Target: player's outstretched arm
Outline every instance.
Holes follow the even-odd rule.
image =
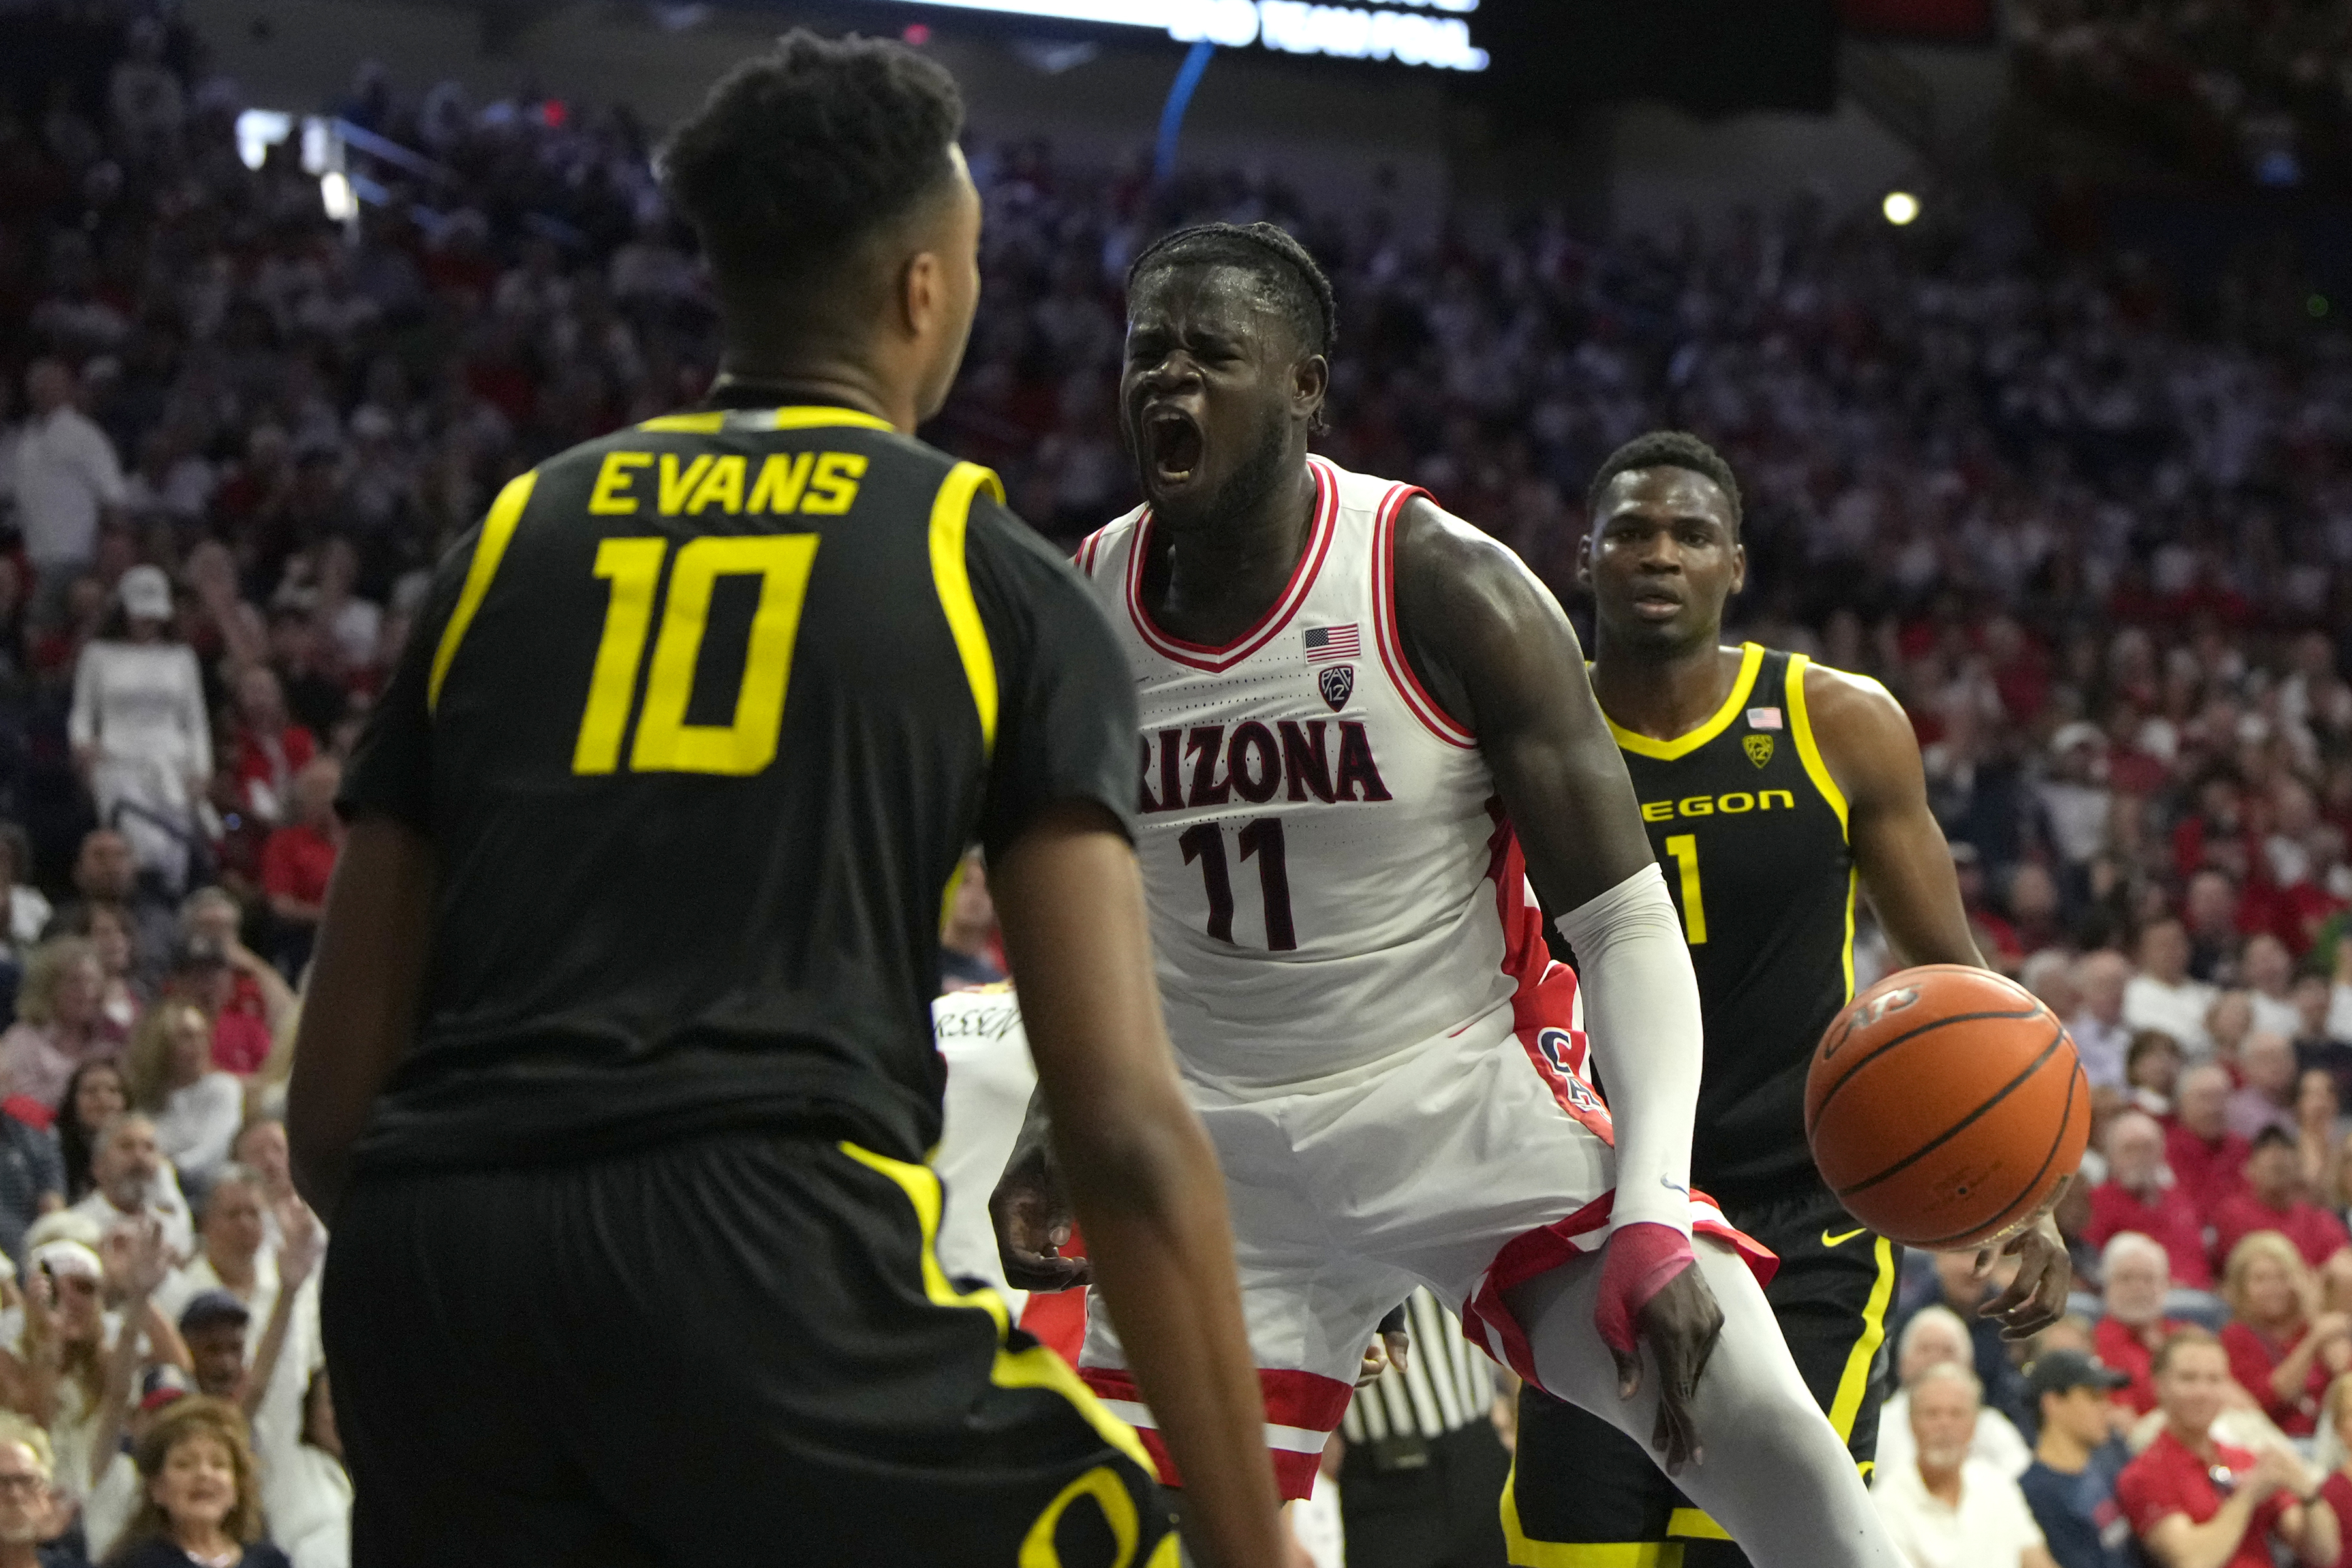
[[[1201,1561],[1225,1568],[1269,1568],[1286,1561],[1279,1498],[1265,1443],[1264,1407],[1244,1326],[1222,1178],[1208,1137],[1181,1093],[1157,996],[1140,876],[1130,847],[1101,807],[1070,804],[1045,812],[992,862],[991,883],[1053,1132],[1059,1171],[1087,1239],[1094,1281],[1103,1292],[1137,1379],[1185,1482],[1189,1543]]]
[[[1419,499],[1401,519],[1396,564],[1400,632],[1416,670],[1439,703],[1474,731],[1518,835],[1536,889],[1578,951],[1591,1036],[1616,1124],[1618,1227],[1607,1247],[1597,1327],[1617,1359],[1621,1394],[1630,1396],[1641,1377],[1636,1338],[1657,1357],[1661,1399],[1654,1441],[1671,1472],[1699,1452],[1690,1402],[1721,1326],[1721,1311],[1691,1259],[1688,1182],[1693,1124],[1703,1061],[1703,1029],[1698,993],[1680,925],[1654,859],[1622,757],[1590,686],[1580,643],[1558,603],[1510,550]]]
[[[383,814],[368,814],[352,824],[329,888],[315,962],[298,1035],[287,1117],[292,1173],[298,1188],[318,1214],[331,1221],[348,1172],[350,1159],[383,1084],[414,1040],[429,946],[437,859],[428,840],[417,830]]]
[[[1812,665],[1806,673],[1805,698],[1813,730],[1830,773],[1848,802],[1848,837],[1863,887],[1898,956],[1906,965],[1945,963],[1987,967],[1972,936],[1946,839],[1929,807],[1916,736],[1901,706],[1883,685],[1865,678]],[[1979,1310],[2001,1320],[2007,1338],[2028,1338],[2063,1316],[2072,1286],[2071,1259],[2053,1222],[2046,1213],[2001,1249],[2020,1260],[2012,1285]],[[1979,1258],[1979,1273],[1989,1272],[1994,1255],[1989,1249]]]

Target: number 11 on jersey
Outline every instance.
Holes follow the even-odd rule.
[[[1295,950],[1297,946],[1286,872],[1286,852],[1282,822],[1276,818],[1259,818],[1247,822],[1236,835],[1242,859],[1257,861],[1268,949],[1276,951]],[[1222,824],[1205,821],[1190,829],[1178,840],[1185,862],[1201,864],[1209,906],[1207,933],[1217,941],[1234,943],[1233,925],[1235,905]]]

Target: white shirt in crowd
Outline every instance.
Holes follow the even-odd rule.
[[[2032,1462],[2032,1449],[2011,1421],[1999,1410],[1987,1407],[1980,1410],[1970,1446],[1970,1458],[1986,1462],[1997,1474],[2010,1478],[2021,1477]],[[1916,1471],[1916,1447],[1910,1418],[1910,1401],[1908,1389],[1900,1390],[1883,1406],[1876,1455],[1876,1472],[1883,1475],[1891,1470]]]
[[[244,1115],[244,1092],[241,1081],[226,1071],[212,1071],[166,1095],[163,1109],[153,1117],[158,1148],[190,1182],[201,1187],[208,1184],[211,1175],[226,1161]]]
[[[1016,1321],[1027,1298],[1007,1285],[986,1206],[987,1199],[1013,1149],[1036,1079],[1015,995],[1007,985],[943,994],[933,1002],[934,1036],[947,1071],[941,1141],[932,1163],[946,1190],[937,1247],[941,1267],[950,1278],[980,1278],[1005,1297]]]
[[[86,645],[76,665],[74,701],[68,721],[69,738],[75,746],[96,746],[103,761],[149,764],[181,780],[210,775],[213,765],[209,720],[198,664],[192,649],[176,643],[137,643],[100,639]]]
[[[2249,990],[2252,1019],[2252,1031],[2275,1033],[2292,1041],[2305,1032],[2300,1012],[2291,1001],[2270,997],[2259,990]]]
[[[2128,1049],[2132,1030],[2127,1020],[2110,1024],[2086,1010],[2079,1011],[2067,1026],[2086,1078],[2093,1087],[2120,1087],[2126,1082]]]
[[[1970,1458],[1961,1466],[1959,1506],[1953,1508],[1929,1493],[1915,1462],[1891,1469],[1882,1457],[1873,1486],[1873,1496],[1892,1542],[1912,1568],[2017,1568],[2026,1550],[2044,1546],[2044,1540],[2015,1480],[1980,1459]]]
[[[2132,1030],[2158,1030],[2178,1040],[2191,1058],[2203,1057],[2213,1050],[2204,1021],[2217,993],[2212,986],[2190,978],[2171,986],[2144,972],[2134,976],[2126,986],[2123,1020]]]
[[[99,521],[103,508],[121,504],[125,493],[124,480],[114,448],[101,428],[68,403],[42,417],[28,419],[18,434],[5,481],[16,500],[18,522],[26,552],[37,572],[80,566],[94,559]]]
[[[173,1169],[166,1166],[151,1189],[142,1212],[155,1218],[162,1227],[164,1243],[177,1260],[185,1260],[195,1255],[194,1233],[189,1208]],[[88,1218],[100,1227],[101,1234],[139,1217],[117,1208],[103,1190],[95,1189],[71,1207],[69,1211]]]

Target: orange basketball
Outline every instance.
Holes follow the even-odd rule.
[[[2072,1041],[2061,1021],[2034,996],[2002,976],[1965,966],[1931,965],[1899,971],[1866,989],[1832,1021],[1817,1049],[1807,1080],[1804,1119],[1811,1149],[1824,1179],[1854,1218],[1903,1245],[1954,1251],[2001,1239],[2029,1222],[2081,1161],[2091,1124],[2090,1094]]]

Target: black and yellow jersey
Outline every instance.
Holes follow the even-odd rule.
[[[1702,998],[1706,1052],[1693,1154],[1693,1182],[1727,1205],[1785,1194],[1792,1185],[1819,1183],[1802,1129],[1802,1089],[1815,1044],[1852,994],[1854,867],[1846,832],[1847,806],[1815,743],[1804,698],[1806,657],[1747,643],[1730,692],[1715,715],[1681,737],[1663,742],[1612,726],[1627,764],[1654,852],[1680,909]]]
[[[942,1074],[929,1024],[943,895],[969,843],[1003,848],[1047,804],[1087,799],[1128,821],[1133,803],[1134,698],[1120,649],[1075,572],[1004,507],[996,478],[845,408],[782,407],[670,415],[577,447],[514,480],[447,559],[347,779],[346,813],[387,812],[430,836],[441,873],[421,1026],[361,1145],[362,1165],[499,1165],[574,1156],[725,1127],[815,1129],[915,1162],[939,1137]]]

